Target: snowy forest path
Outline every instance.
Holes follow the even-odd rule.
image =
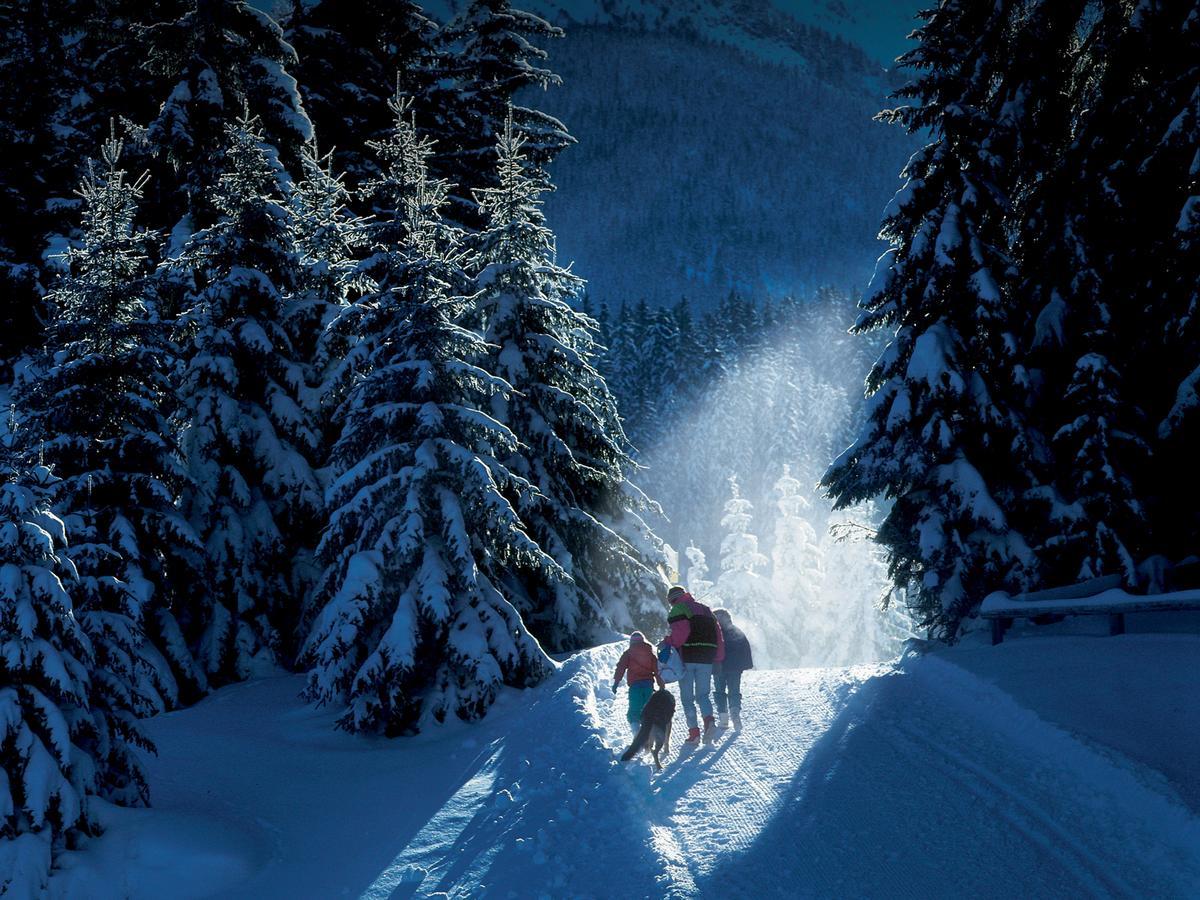
[[[993,895],[1131,897],[1140,896],[1194,896],[1200,884],[1200,823],[1185,809],[1150,789],[1124,759],[1090,748],[1021,707],[1000,690],[936,656],[890,666],[748,672],[743,691],[745,732],[724,732],[712,748],[683,753],[659,776],[650,775],[641,808],[661,844],[682,850],[673,867],[686,867],[687,880],[668,896],[792,897],[863,896],[903,897]],[[611,729],[619,725],[620,702],[608,709]],[[657,833],[669,826],[674,839],[665,843]]]
[[[619,644],[578,653],[547,684],[528,692],[508,691],[478,725],[452,724],[403,740],[357,738],[331,730],[333,712],[303,705],[296,676],[269,678],[224,690],[194,707],[150,722],[161,754],[150,769],[155,808],[120,812],[92,854],[71,854],[58,897],[103,896],[86,890],[120,875],[125,897],[162,896],[163,878],[175,878],[172,895],[240,897],[491,898],[731,898],[1025,896],[1200,897],[1200,817],[1171,791],[1171,779],[1093,739],[1044,720],[999,687],[940,653],[854,668],[751,671],[743,678],[743,732],[722,731],[713,746],[683,747],[683,709],[678,710],[665,771],[656,774],[647,756],[625,765],[618,758],[630,739],[625,694],[610,691]],[[1171,650],[1182,673],[1200,650],[1200,640],[1138,645],[1129,640],[1127,672],[1144,670],[1147,650],[1163,658]],[[1192,695],[1184,691],[1163,700],[1168,711]],[[1091,650],[1082,642],[1073,648],[1083,664]],[[1023,676],[1044,693],[1043,675]]]
[[[677,709],[672,750],[662,774],[654,773],[648,755],[628,766],[614,761],[629,740],[624,694],[611,695],[604,663],[617,649],[599,648],[568,663],[577,720],[557,734],[547,720],[541,742],[554,789],[544,795],[536,782],[541,765],[532,761],[506,831],[495,829],[496,850],[478,870],[466,870],[447,846],[412,860],[430,877],[421,888],[464,897],[485,884],[485,896],[519,895],[533,883],[550,885],[546,897],[809,897],[1066,896],[1133,897],[1148,890],[1162,897],[1195,896],[1200,884],[1200,821],[1172,799],[1157,793],[1124,758],[1093,749],[1023,708],[995,686],[936,656],[874,666],[748,672],[744,682],[743,732],[722,731],[713,746],[681,746],[686,729],[682,708]],[[534,836],[533,868],[519,866],[522,850],[504,845],[521,831]],[[585,797],[584,815],[572,815],[571,797]],[[528,749],[513,733],[509,746]]]

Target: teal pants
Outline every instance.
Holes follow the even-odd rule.
[[[640,725],[643,709],[653,693],[653,683],[650,679],[631,683],[628,690],[629,702],[627,717],[632,730],[636,732]]]

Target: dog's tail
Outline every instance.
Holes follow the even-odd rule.
[[[621,757],[621,761],[630,761],[645,748],[650,739],[651,733],[653,726],[647,717],[642,722],[631,744]]]

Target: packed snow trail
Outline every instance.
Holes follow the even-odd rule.
[[[114,811],[111,832],[83,852],[71,855],[56,888],[61,896],[95,896],[106,870],[121,865],[121,896],[160,897],[174,876],[172,896],[422,898],[426,897],[681,898],[1040,896],[1200,896],[1200,819],[1181,797],[1194,788],[1165,779],[1152,747],[1142,763],[1044,721],[1000,688],[938,654],[884,666],[746,673],[743,733],[724,732],[714,746],[680,749],[685,727],[678,714],[666,770],[657,776],[648,762],[621,764],[616,758],[629,740],[623,692],[613,699],[609,685],[619,645],[573,656],[550,683],[532,692],[509,692],[482,724],[450,726],[410,740],[365,740],[329,731],[330,713],[305,707],[293,698],[300,680],[280,677],[226,689],[192,709],[151,722],[161,753],[151,770],[154,811]],[[1165,698],[1141,701],[1180,711],[1177,755],[1193,755],[1197,718],[1183,708],[1200,685],[1200,638],[1129,637],[1053,645],[1065,658],[1135,674],[1155,664],[1175,671]],[[1048,657],[1019,646],[1016,653],[982,655],[1020,695],[1024,683],[1040,696],[1056,690],[1037,669]],[[1075,703],[1071,727],[1089,729],[1083,704]]]

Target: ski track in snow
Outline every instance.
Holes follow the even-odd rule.
[[[98,896],[89,863],[154,864],[157,880],[128,874],[119,896],[160,897],[170,869],[137,842],[158,823],[156,846],[182,854],[171,828],[199,845],[187,852],[201,868],[177,896],[427,898],[946,897],[1200,897],[1200,819],[1157,779],[1119,755],[1090,745],[1040,718],[993,685],[937,655],[881,666],[746,673],[742,732],[723,731],[713,746],[683,747],[686,725],[678,708],[665,772],[655,774],[648,756],[626,765],[616,759],[629,741],[624,688],[614,699],[608,687],[619,647],[611,645],[571,657],[548,685],[529,693],[508,692],[492,715],[476,726],[450,726],[409,741],[363,740],[328,732],[330,715],[295,702],[296,678],[274,678],[230,689],[189,710],[153,721],[162,754],[150,773],[158,805],[152,812],[113,810],[111,832],[90,853],[72,854],[56,896]]]

